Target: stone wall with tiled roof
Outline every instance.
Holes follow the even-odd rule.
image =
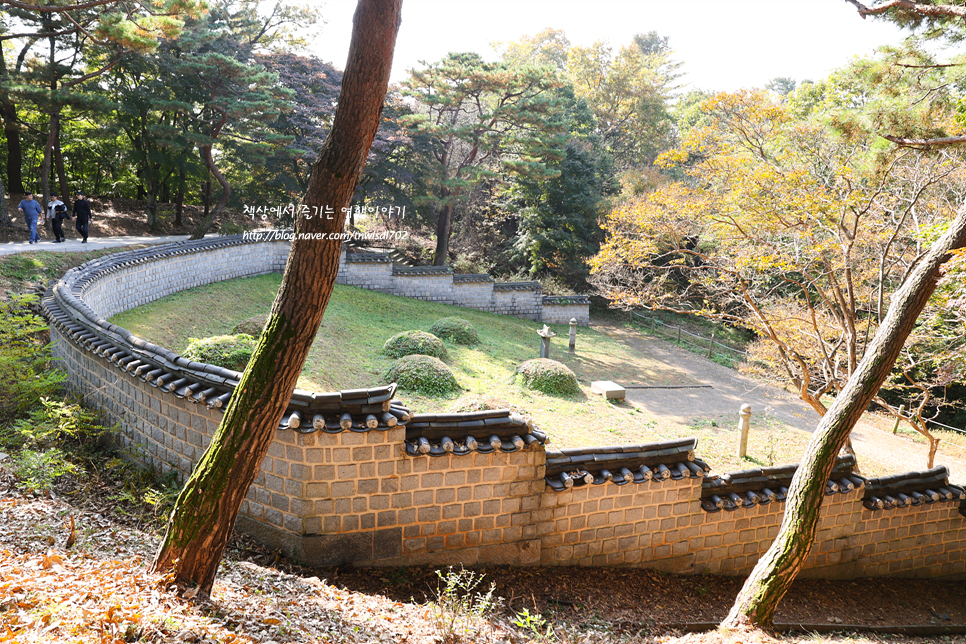
[[[590,299],[586,296],[544,297],[540,281],[495,282],[490,276],[483,274],[456,275],[447,266],[402,266],[393,264],[388,253],[361,253],[350,251],[343,251],[336,283],[376,290],[396,295],[518,317],[550,324],[569,324],[571,319],[576,319],[578,326],[589,326]]]
[[[314,565],[356,564],[361,565],[632,565],[678,572],[741,574],[748,572],[776,535],[795,466],[768,467],[718,475],[699,457],[695,438],[644,444],[546,451],[547,435],[532,420],[506,410],[445,414],[413,414],[389,386],[322,393],[295,390],[260,471],[241,508],[238,527],[298,559]],[[110,315],[193,285],[282,269],[288,249],[284,243],[245,245],[237,238],[220,238],[111,255],[71,270],[44,292],[41,307],[51,326],[54,350],[73,387],[121,428],[117,439],[135,459],[162,472],[189,473],[209,443],[239,379],[238,372],[188,360],[106,321]],[[965,490],[949,483],[945,467],[870,480],[857,475],[851,457],[840,458],[828,482],[815,545],[805,564],[805,575],[966,577]]]

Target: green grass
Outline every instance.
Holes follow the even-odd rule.
[[[68,270],[90,260],[123,251],[147,247],[144,245],[133,245],[123,248],[115,248],[101,249],[83,252],[66,252],[34,251],[0,256],[0,296],[4,290],[19,293],[40,282],[45,284],[51,280],[59,278]]]
[[[386,339],[402,330],[428,329],[440,318],[456,315],[468,320],[479,332],[480,343],[470,347],[446,341],[447,362],[464,391],[446,398],[434,398],[403,391],[399,394],[414,410],[424,412],[451,409],[469,398],[500,401],[533,416],[535,423],[550,434],[552,447],[639,443],[695,435],[700,441],[699,453],[719,471],[756,467],[773,460],[777,463],[797,461],[809,434],[755,418],[760,430],[753,433],[749,454],[753,460],[738,461],[734,456],[737,419],[697,419],[692,423],[678,423],[656,417],[627,403],[609,403],[589,391],[589,382],[604,379],[630,383],[677,384],[690,381],[676,370],[630,350],[625,344],[593,329],[580,328],[575,356],[567,353],[568,325],[551,326],[559,334],[552,343],[551,358],[567,365],[576,375],[582,388],[578,395],[557,397],[525,389],[515,373],[520,363],[538,356],[541,323],[389,295],[352,287],[336,286],[299,382],[300,388],[322,391],[379,385],[393,361],[380,352]],[[182,353],[190,338],[227,334],[241,320],[269,311],[282,277],[273,274],[211,284],[170,296],[113,317],[112,322],[154,342]]]

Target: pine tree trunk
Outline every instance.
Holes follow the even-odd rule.
[[[0,177],[0,226],[5,227],[12,227],[13,223],[8,211],[6,196],[6,191],[3,182],[2,177]]]
[[[946,234],[934,244],[894,295],[887,314],[861,361],[813,434],[801,463],[793,478],[787,498],[783,521],[776,539],[748,577],[729,614],[720,625],[726,628],[759,627],[770,628],[779,602],[803,567],[814,540],[826,483],[832,471],[837,456],[855,424],[868,407],[889,373],[918,317],[934,290],[940,275],[940,267],[948,258],[951,250],[966,246],[966,205],[962,205]]]
[[[22,168],[23,160],[17,111],[14,103],[10,100],[5,91],[0,101],[0,116],[2,116],[7,149],[7,182],[11,195],[25,193],[22,177]],[[0,81],[9,80],[2,48],[0,46]]]
[[[182,219],[185,193],[186,177],[186,173],[183,168],[179,173],[179,181],[176,199],[175,217],[174,226],[180,228],[183,224]]]
[[[257,473],[283,415],[319,325],[334,284],[338,266],[341,241],[294,240],[281,286],[269,319],[250,362],[209,447],[178,498],[152,569],[159,571],[173,570],[179,584],[197,584],[201,595],[209,595],[215,574],[244,496]],[[336,218],[296,219],[296,234],[342,232],[345,216],[378,126],[388,83],[402,0],[360,0],[356,11],[349,55],[333,126],[319,154],[302,204],[321,208],[332,206]]]
[[[41,166],[41,189],[42,195],[41,204],[44,214],[45,226],[50,228],[51,222],[47,220],[46,209],[51,196],[50,183],[51,165],[52,165],[54,145],[58,135],[59,125],[59,113],[55,110],[50,116],[48,139],[43,152],[43,158]]]
[[[54,165],[58,179],[61,200],[67,205],[69,213],[71,211],[70,190],[66,177],[65,169],[62,152],[61,151],[59,126],[54,141],[53,154],[54,152]]]
[[[452,225],[452,205],[448,202],[439,213],[436,232],[437,242],[434,258],[434,265],[438,266],[442,266],[446,265],[449,249],[449,243]]]
[[[202,220],[191,234],[190,239],[201,239],[206,235],[214,221],[227,204],[231,194],[231,187],[227,180],[220,172],[214,163],[211,150],[211,145],[201,146],[201,156],[203,161],[222,188],[222,195],[218,203],[214,209],[209,212],[207,210]]]

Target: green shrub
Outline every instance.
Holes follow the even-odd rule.
[[[445,347],[441,340],[436,336],[422,331],[411,330],[398,333],[387,340],[382,349],[383,353],[392,358],[400,358],[404,356],[419,354],[419,355],[432,356],[439,359],[445,359],[447,355]]]
[[[244,334],[249,335],[257,339],[261,334],[270,314],[261,314],[246,319],[236,325],[233,330],[233,334]]]
[[[201,339],[189,338],[188,346],[183,355],[187,359],[211,364],[236,371],[243,371],[251,357],[256,344],[255,338],[247,334],[216,336]]]
[[[522,376],[524,386],[553,396],[570,396],[580,394],[580,389],[575,374],[565,365],[556,361],[544,358],[539,358],[524,362],[518,368],[517,373]]]
[[[448,339],[457,344],[466,345],[473,345],[479,343],[479,338],[477,332],[470,322],[464,319],[457,317],[447,317],[436,321],[430,329],[430,333],[442,339]]]
[[[92,440],[109,431],[99,424],[97,414],[81,407],[77,404],[51,400],[45,397],[41,400],[38,408],[33,411],[29,419],[20,419],[7,426],[0,426],[0,447],[11,452],[14,473],[18,479],[18,487],[27,491],[44,492],[50,489],[56,479],[66,474],[76,474],[81,470],[75,462],[84,458],[83,449],[77,446],[93,444]]]
[[[30,311],[29,305],[36,300],[35,296],[17,295],[6,301],[0,301],[0,364],[0,424],[39,406],[41,398],[54,395],[60,388],[67,374],[59,370],[50,369],[51,355],[46,323],[41,317]]]
[[[449,368],[440,360],[431,356],[417,354],[404,356],[398,359],[386,373],[385,378],[386,382],[396,382],[402,389],[429,396],[444,396],[462,390]]]

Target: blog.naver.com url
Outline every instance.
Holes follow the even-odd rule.
[[[263,242],[270,241],[332,241],[386,241],[403,240],[409,237],[409,231],[350,232],[314,233],[297,233],[291,230],[273,230],[253,230],[243,232],[243,239],[247,241]]]

